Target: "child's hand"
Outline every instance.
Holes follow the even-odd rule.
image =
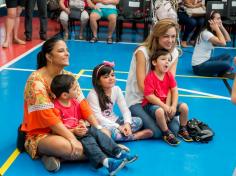
[[[132,134],[131,127],[129,123],[126,123],[122,126],[124,126],[124,135],[127,136],[131,135]]]
[[[169,116],[173,118],[176,113],[176,107],[175,106],[171,106],[170,109],[170,111]]]
[[[87,127],[85,126],[77,126],[74,130],[74,134],[77,136],[82,137],[86,135],[88,131]]]
[[[170,112],[170,106],[169,106],[165,104],[163,108],[165,113],[165,114],[169,114]]]

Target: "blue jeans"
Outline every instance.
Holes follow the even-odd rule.
[[[93,127],[91,127],[86,135],[82,137],[77,137],[78,140],[82,143],[84,150],[85,155],[87,156],[91,163],[95,168],[98,168],[102,166],[102,163],[105,158],[107,158],[107,155],[114,158],[115,157],[119,154],[122,150],[112,139],[105,134],[99,130]]]
[[[115,128],[111,128],[113,129],[110,129],[112,134],[112,138],[116,141],[130,141],[134,140],[134,135],[126,136],[121,133],[119,129]],[[136,132],[140,129],[142,128],[143,122],[142,124],[142,119],[138,117],[132,117],[132,120],[131,125],[130,123],[132,133]],[[120,120],[120,119],[121,118],[117,119],[116,123],[117,123],[121,125],[125,124],[124,123],[124,119]]]
[[[194,74],[202,76],[217,76],[221,75],[230,70],[231,66],[232,66],[232,62],[233,58],[228,54],[221,54],[221,55],[213,57],[212,57],[207,61],[201,64],[196,66],[192,66]]]
[[[200,32],[202,27],[204,26],[205,18],[203,17],[189,17],[186,12],[178,12],[179,23],[183,25],[184,25],[184,32],[182,37],[182,41],[187,41],[190,34],[193,32],[193,34],[190,40],[196,40]]]
[[[162,133],[160,129],[157,125],[156,121],[154,120],[155,118],[150,116],[150,115],[146,113],[141,104],[142,103],[138,103],[138,104],[133,105],[129,107],[131,112],[132,116],[137,116],[141,118],[143,122],[143,125],[144,129],[150,129],[153,133],[153,138],[162,138]],[[177,134],[179,130],[179,122],[177,117],[174,117],[170,123],[168,125],[169,129],[175,134]]]

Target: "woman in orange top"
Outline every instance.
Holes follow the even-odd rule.
[[[65,127],[61,121],[59,113],[54,107],[53,102],[53,94],[51,93],[50,86],[52,80],[56,75],[64,73],[72,74],[71,73],[64,71],[64,67],[69,65],[69,53],[66,45],[64,41],[56,38],[48,39],[43,45],[42,48],[37,57],[37,70],[30,75],[25,86],[24,99],[24,119],[21,130],[26,132],[25,149],[33,159],[37,158],[38,156],[42,156],[42,160],[44,165],[48,171],[57,171],[60,167],[60,162],[59,158],[65,160],[78,160],[83,158],[83,148],[81,144],[69,130]],[[97,121],[93,121],[94,117],[92,114],[87,102],[84,98],[83,94],[79,88],[78,99],[83,106],[82,110],[84,114],[88,114],[92,121],[91,125],[100,128]]]

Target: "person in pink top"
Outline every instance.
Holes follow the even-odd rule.
[[[85,154],[88,158],[93,166],[96,168],[103,166],[107,168],[109,175],[114,175],[128,163],[134,162],[137,158],[137,155],[132,155],[124,150],[117,144],[107,135],[104,133],[105,129],[100,126],[97,121],[92,112],[88,104],[80,104],[77,99],[78,91],[77,81],[75,79],[72,75],[65,74],[61,74],[54,77],[51,84],[51,91],[55,94],[56,98],[54,104],[55,108],[59,110],[62,122],[77,138],[82,144],[84,149]],[[92,126],[90,127],[86,125],[85,121],[89,122]]]
[[[147,113],[151,115],[156,121],[162,132],[164,141],[171,145],[178,145],[180,142],[175,136],[169,129],[167,125],[173,118],[175,116],[179,115],[180,124],[180,128],[178,134],[178,136],[182,137],[185,141],[189,142],[193,141],[188,132],[186,126],[188,119],[188,108],[187,104],[183,103],[178,103],[178,91],[176,82],[174,77],[170,71],[168,71],[171,60],[171,56],[168,50],[161,49],[163,50],[158,50],[152,55],[150,60],[151,70],[146,77],[144,83],[144,98],[142,102],[142,105]],[[171,94],[171,100],[167,100],[167,97],[169,90]]]

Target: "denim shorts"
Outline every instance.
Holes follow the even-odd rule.
[[[101,8],[100,10],[102,11],[96,10],[98,9],[94,9],[93,8],[92,13],[96,13],[100,15],[101,18],[108,18],[109,15],[113,14],[117,15],[118,13],[117,14],[117,9],[107,8]]]
[[[161,106],[150,104],[148,104],[143,107],[146,112],[153,118],[156,119],[155,117],[157,116],[155,114],[156,110],[157,110],[162,107],[159,107]],[[177,116],[180,115],[179,108],[182,103],[181,101],[180,104],[179,102],[176,108],[176,114],[173,116]]]

